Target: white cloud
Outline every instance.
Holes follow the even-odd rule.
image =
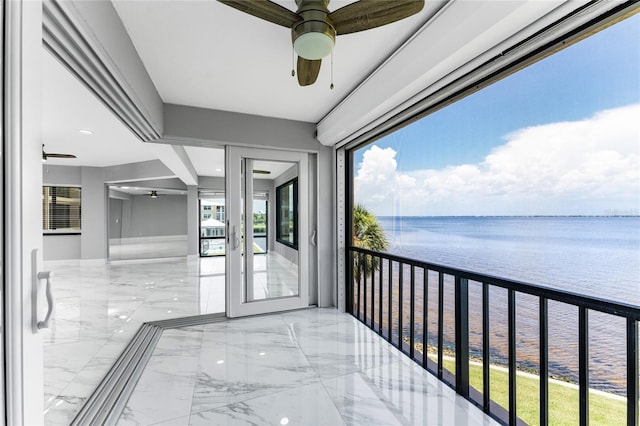
[[[481,163],[457,165],[438,170],[426,169],[402,173],[397,171],[396,152],[391,148],[382,149],[374,145],[365,152],[355,178],[356,199],[380,215],[481,214],[600,214],[613,209],[639,209],[640,199],[640,104],[603,111],[585,120],[547,124],[521,129],[505,137],[506,143],[494,149]]]

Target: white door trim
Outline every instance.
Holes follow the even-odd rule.
[[[3,212],[5,232],[4,260],[5,306],[6,357],[7,421],[10,425],[35,425],[44,423],[43,406],[43,349],[41,336],[32,331],[32,278],[33,254],[41,251],[42,245],[41,199],[42,183],[41,144],[42,101],[41,74],[42,39],[42,5],[40,1],[5,1],[5,55],[3,59],[5,90],[3,97],[3,107],[5,120],[4,139],[4,189],[5,203]]]

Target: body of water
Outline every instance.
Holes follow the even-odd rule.
[[[628,217],[378,217],[379,222],[385,230],[390,243],[389,253],[452,267],[630,304],[640,307],[640,216]],[[626,385],[625,322],[622,318],[592,312],[590,316],[590,354],[591,386],[624,394]],[[578,351],[577,308],[559,303],[549,302],[549,350],[551,374],[577,381]],[[536,369],[538,364],[538,299],[522,295],[517,299],[518,358],[521,366]],[[499,362],[506,360],[507,351],[506,330],[506,291],[495,289],[491,294],[491,324],[492,360]],[[479,288],[470,285],[470,314],[472,318],[481,312]],[[470,335],[472,352],[481,346],[481,325],[472,320]],[[430,310],[437,307],[430,302]]]

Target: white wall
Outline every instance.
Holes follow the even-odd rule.
[[[82,214],[81,233],[76,235],[43,235],[43,255],[45,260],[82,259],[107,259],[108,232],[114,227],[108,223],[113,219],[109,213],[108,197],[116,197],[122,201],[120,212],[121,237],[187,235],[187,196],[181,195],[160,196],[156,200],[146,196],[133,196],[113,190],[108,191],[105,183],[105,179],[128,179],[141,175],[148,177],[152,169],[164,175],[165,170],[155,162],[146,162],[102,168],[89,167],[60,166],[43,164],[43,185],[72,186],[80,186],[82,190],[81,197]],[[171,183],[172,181],[161,180],[156,183]],[[154,184],[153,180],[144,182],[149,185]],[[193,249],[197,253],[197,243]]]
[[[141,195],[134,195],[132,198],[131,216],[130,220],[131,226],[127,234],[122,234],[122,238],[137,237],[161,236],[178,235],[187,235],[187,195],[161,195],[157,198]],[[123,218],[124,222],[128,218]]]
[[[56,260],[79,259],[81,258],[81,235],[44,235],[43,242],[43,260]]]
[[[43,235],[43,256],[45,260],[79,259],[98,259],[105,260],[107,251],[107,195],[105,183],[105,168],[89,167],[59,166],[42,164],[43,177],[42,184],[46,185],[69,186],[81,186],[81,207],[82,211],[81,224],[81,230],[79,235]],[[42,229],[40,224],[38,229]]]
[[[99,259],[106,260],[107,256],[107,208],[108,194],[106,189],[104,169],[95,167],[82,167],[81,177],[82,181],[81,203],[82,213],[81,254],[81,259]]]

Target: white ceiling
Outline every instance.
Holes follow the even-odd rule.
[[[65,153],[77,155],[77,159],[48,159],[47,164],[71,166],[85,166],[102,167],[151,160],[157,158],[150,146],[142,142],[111,113],[96,96],[83,85],[47,51],[43,49],[42,63],[43,69],[43,141],[46,153]],[[92,134],[83,134],[79,130],[90,130]]]
[[[224,149],[218,148],[206,148],[202,147],[186,146],[185,149],[198,175],[200,176],[225,177]],[[254,176],[258,179],[273,180],[292,167],[292,163],[271,161],[255,161],[253,165],[254,170],[262,170],[269,171],[269,174],[260,174]]]
[[[441,2],[427,1],[422,12],[404,20],[371,30],[337,37],[334,53],[334,89],[330,91],[330,57],[324,60],[317,82],[313,86],[299,87],[296,78],[291,76],[292,58],[291,34],[289,29],[259,19],[214,1],[138,1],[116,0],[114,4],[148,72],[164,102],[311,122],[316,123],[337,104],[424,23]],[[332,11],[354,1],[333,0],[328,7]],[[295,0],[277,0],[279,4],[295,11]]]
[[[159,159],[153,144],[142,142],[92,93],[56,59],[44,48],[42,60],[43,74],[43,140],[44,148],[47,153],[60,153],[77,155],[75,159],[49,158],[45,165],[105,167]],[[193,147],[185,147],[198,175],[203,176],[224,176],[224,149]],[[134,194],[147,192],[146,188],[140,190],[124,191]],[[84,131],[93,132],[87,135]]]
[[[224,177],[224,164],[225,166],[224,155],[224,149],[209,148],[189,146],[185,146],[185,149],[196,171],[199,176],[203,176]]]
[[[110,185],[110,189],[123,193],[131,195],[146,195],[151,196],[151,192],[155,191],[157,195],[161,196],[172,195],[186,195],[186,191],[182,190],[169,189],[165,188],[145,187],[144,185],[140,186],[113,185]]]
[[[297,79],[291,76],[292,58],[290,30],[240,12],[216,1],[114,0],[114,5],[164,102],[312,122],[317,122],[345,97],[419,27],[433,11],[437,2],[428,2],[421,13],[397,23],[365,32],[338,37],[334,53],[334,89],[330,90],[330,59],[324,61],[317,84],[306,87],[298,86]],[[77,159],[49,159],[46,164],[103,167],[157,159],[161,158],[153,144],[142,142],[60,63],[43,48],[43,142],[48,153],[68,153],[76,155]],[[197,147],[184,147],[199,176],[224,176],[223,150]],[[272,172],[270,179],[281,173],[282,163],[261,165]],[[354,1],[334,0],[330,5],[331,11]],[[292,10],[296,9],[295,0],[275,1]],[[83,134],[78,130],[90,130],[92,134]]]
[[[163,102],[317,123],[330,113],[329,119],[338,117],[330,131],[348,131],[343,122],[354,118],[343,113],[348,106],[363,119],[388,99],[398,97],[405,101],[459,68],[461,64],[469,64],[478,58],[491,57],[502,50],[501,42],[520,29],[536,30],[530,23],[542,18],[564,4],[564,0],[516,2],[428,0],[419,14],[392,24],[364,32],[338,36],[334,52],[334,89],[330,90],[330,59],[325,59],[317,83],[308,87],[300,87],[290,71],[293,63],[290,30],[261,20],[212,0],[114,0],[114,5]],[[49,160],[50,164],[76,165],[101,167],[156,159],[160,159],[186,183],[190,178],[181,176],[191,165],[171,166],[179,156],[168,147],[141,142],[81,84],[48,53],[44,53],[43,65],[44,137],[47,153],[73,153],[79,157],[73,160]],[[224,169],[222,150],[197,147],[184,147],[198,176],[222,176]],[[354,1],[333,0],[328,7],[332,11]],[[292,10],[296,9],[294,0],[275,1]],[[79,129],[92,130],[92,135],[80,134]],[[411,36],[413,42],[398,50]],[[414,74],[405,75],[408,68],[414,68]],[[358,86],[367,89],[350,94]],[[437,13],[445,3],[450,6]],[[568,7],[575,8],[578,3],[572,2]],[[336,107],[351,94],[348,100]]]

